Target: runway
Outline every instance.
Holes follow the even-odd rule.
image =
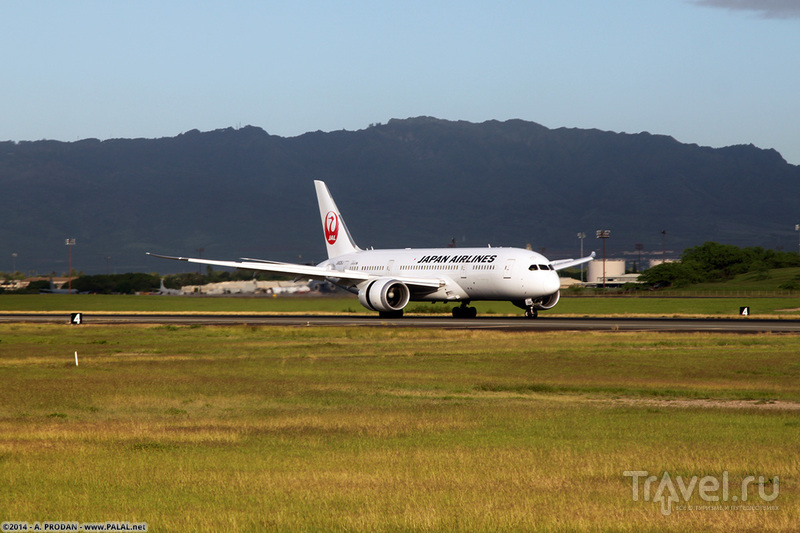
[[[515,331],[642,331],[760,333],[800,333],[800,320],[771,320],[748,318],[723,319],[711,318],[704,319],[660,318],[574,318],[542,317],[535,319],[520,317],[498,317],[486,316],[473,319],[456,319],[449,316],[409,316],[397,319],[383,319],[373,315],[285,315],[177,314],[123,314],[81,313],[80,323],[85,325],[100,324],[211,325],[252,325],[297,327],[304,326],[343,327],[397,327],[477,330],[481,329]],[[71,314],[37,313],[0,313],[0,323],[70,323]]]

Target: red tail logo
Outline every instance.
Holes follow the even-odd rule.
[[[325,237],[328,244],[334,244],[337,240],[340,226],[339,222],[339,218],[337,214],[333,211],[329,211],[326,216],[324,225]]]

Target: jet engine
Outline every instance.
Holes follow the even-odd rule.
[[[560,291],[556,291],[555,293],[534,300],[533,307],[539,310],[547,310],[553,308],[558,302],[560,298]]]
[[[383,313],[393,313],[400,312],[408,303],[410,299],[410,291],[404,283],[390,278],[380,278],[376,280],[368,282],[364,287],[360,289],[358,295],[360,303],[366,308]]]

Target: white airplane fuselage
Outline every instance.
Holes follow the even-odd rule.
[[[366,250],[334,257],[317,265],[328,270],[358,272],[375,276],[401,279],[409,277],[442,280],[441,286],[426,293],[411,292],[410,301],[513,300],[535,299],[552,296],[559,291],[560,283],[557,273],[549,266],[550,261],[539,253],[517,248],[487,247],[483,248],[450,248]],[[361,282],[346,285],[357,287],[368,282]]]

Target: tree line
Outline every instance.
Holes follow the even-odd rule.
[[[777,268],[800,267],[800,257],[797,253],[753,247],[740,248],[715,242],[707,242],[701,245],[688,248],[682,253],[680,262],[663,263],[647,270],[641,274],[640,281],[652,287],[674,287],[679,288],[698,283],[722,281],[728,280],[740,274],[751,273],[766,279],[768,270]],[[780,287],[789,289],[793,287]]]
[[[707,242],[698,246],[687,248],[682,254],[679,262],[665,263],[652,267],[641,274],[640,279],[645,285],[656,288],[669,287],[679,288],[694,284],[728,280],[740,274],[749,273],[767,278],[769,269],[793,267],[800,267],[800,257],[797,253],[753,247],[742,248],[715,242]],[[128,273],[109,275],[82,275],[72,281],[72,288],[80,292],[103,294],[133,294],[139,292],[154,292],[160,288],[162,277],[156,274]],[[277,275],[244,271],[214,271],[208,266],[205,273],[196,272],[168,275],[163,278],[165,287],[175,289],[188,285],[204,285],[210,283],[233,281],[287,279]],[[39,281],[18,292],[38,293],[42,289],[49,289],[49,281]],[[800,279],[791,286],[780,286],[781,289],[800,289]]]
[[[72,289],[82,293],[105,294],[133,294],[143,292],[154,292],[159,290],[162,278],[159,274],[136,273],[127,273],[123,274],[99,275],[80,275],[72,281]],[[163,277],[165,287],[172,289],[179,289],[183,286],[190,285],[202,285],[230,281],[243,281],[255,279],[261,281],[286,278],[266,273],[256,273],[245,271],[214,271],[209,267],[204,274],[196,272],[167,275]],[[26,288],[13,292],[35,294],[50,288],[50,281],[42,280],[31,283]]]

